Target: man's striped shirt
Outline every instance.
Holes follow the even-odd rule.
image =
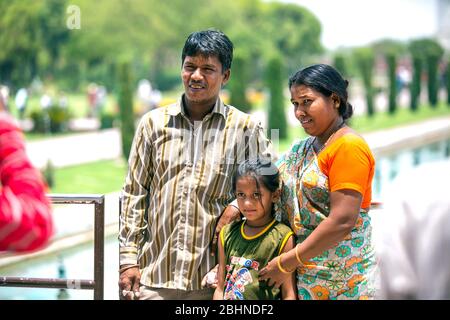
[[[120,265],[139,263],[141,271],[141,283],[151,287],[173,288],[187,290],[200,290],[202,277],[216,264],[215,258],[210,255],[210,244],[217,219],[227,205],[234,197],[231,186],[232,177],[238,164],[247,158],[272,155],[270,142],[266,137],[261,125],[249,115],[223,103],[219,98],[212,111],[201,121],[191,123],[185,113],[180,99],[178,103],[151,111],[142,118],[136,132],[129,160],[129,170],[122,193],[122,210],[120,218]]]

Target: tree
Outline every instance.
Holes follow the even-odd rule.
[[[48,73],[52,74],[59,60],[60,50],[63,44],[69,40],[69,32],[65,24],[65,12],[66,0],[51,0],[43,2],[27,0],[21,1],[0,1],[0,11],[3,15],[0,19],[0,76],[3,81],[11,83],[14,87],[27,86],[35,76],[41,73]]]
[[[11,83],[15,86],[24,86],[28,84],[36,73],[37,58],[40,50],[43,46],[40,34],[40,13],[43,6],[42,2],[27,0],[22,1],[0,1],[0,11],[2,16],[0,20],[0,78],[2,82]]]
[[[236,55],[233,59],[232,74],[229,84],[230,92],[230,104],[238,108],[244,112],[249,112],[251,109],[251,105],[246,96],[246,92],[247,86],[249,81],[247,71],[247,62],[243,56]]]
[[[420,57],[416,56],[412,57],[413,72],[412,81],[410,91],[410,108],[413,112],[417,111],[419,102],[420,102],[421,83],[422,69],[422,61],[423,61]]]
[[[409,50],[411,54],[412,63],[413,71],[412,81],[410,89],[410,108],[413,112],[417,111],[420,98],[421,86],[422,69],[424,57],[420,41],[416,40],[412,40],[409,45]]]
[[[426,64],[428,76],[428,101],[432,107],[436,107],[438,102],[439,80],[439,62],[443,55],[444,51],[440,44],[436,40],[432,39],[424,39],[425,50]]]
[[[420,89],[420,76],[421,76],[422,66],[425,66],[427,73],[427,78],[428,100],[431,107],[436,107],[438,100],[438,93],[439,85],[438,74],[439,62],[444,52],[443,48],[439,44],[436,40],[429,38],[424,38],[411,41],[410,46],[410,51],[412,56],[414,68],[415,68],[413,78],[413,86],[416,91],[411,91],[412,99],[416,99],[419,97]],[[411,105],[413,110],[418,107]]]
[[[299,67],[307,63],[306,58],[323,52],[323,48],[320,41],[321,29],[321,25],[318,19],[308,10],[296,4],[287,4],[276,2],[270,2],[266,4],[263,17],[265,23],[261,25],[258,32],[262,32],[263,38],[272,42],[274,46],[283,57],[289,73],[299,69]]]
[[[51,75],[53,75],[58,64],[62,47],[69,40],[70,32],[65,23],[67,0],[45,0],[45,6],[43,6],[39,16],[40,32],[40,36],[42,39],[42,43],[48,58],[48,64],[47,72]]]
[[[447,104],[449,108],[450,106],[450,58],[448,58],[447,63],[446,71],[445,76],[446,82],[447,100]]]
[[[124,158],[128,159],[130,152],[133,138],[135,130],[134,121],[133,103],[132,92],[132,87],[131,72],[129,63],[122,63],[119,68],[119,97],[120,119],[120,123],[122,143],[122,153]]]
[[[373,116],[375,112],[374,103],[374,90],[372,82],[373,74],[374,58],[374,54],[372,48],[366,47],[361,47],[354,50],[354,56],[356,63],[361,75],[365,90],[366,101],[367,107],[367,113],[369,117]]]
[[[397,41],[388,39],[384,39],[375,43],[372,45],[375,53],[384,56],[387,64],[388,70],[389,91],[388,98],[388,110],[389,114],[395,114],[397,107],[397,96],[398,92],[397,83],[397,60],[400,55],[405,52],[405,46],[401,43]]]
[[[268,108],[268,129],[270,130],[274,129],[279,131],[279,138],[283,139],[287,138],[287,124],[285,110],[283,91],[283,84],[285,83],[282,60],[280,56],[273,56],[268,62],[265,76],[268,89],[269,87],[270,98]]]
[[[173,0],[169,1],[149,0],[123,0],[119,1],[101,0],[79,0],[75,1],[81,12],[80,29],[68,30],[66,23],[68,16],[65,10],[70,1],[62,0],[35,1],[31,0],[12,1],[0,0],[0,78],[2,82],[11,82],[18,85],[27,84],[36,75],[53,75],[59,86],[64,85],[66,90],[78,89],[88,82],[96,82],[107,86],[109,90],[114,88],[117,75],[113,67],[120,61],[128,60],[135,76],[149,79],[160,89],[170,89],[179,83],[180,51],[187,36],[191,32],[213,27],[224,31],[238,48],[242,50],[251,68],[247,67],[247,85],[262,85],[266,57],[273,52],[281,53],[291,71],[300,67],[313,54],[321,53],[320,35],[321,29],[319,21],[311,12],[297,5],[278,3],[270,3],[260,0],[207,1],[203,0]],[[186,16],[195,16],[195,19],[185,19]]]
[[[396,73],[397,57],[395,53],[394,52],[390,52],[386,54],[386,58],[388,69],[389,89],[388,110],[389,114],[393,114],[396,112],[397,104],[397,84]]]
[[[344,54],[340,53],[336,53],[334,56],[334,60],[333,64],[336,69],[344,78],[348,77],[348,73],[345,60]]]

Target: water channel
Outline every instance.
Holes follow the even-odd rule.
[[[11,267],[0,269],[0,276],[18,276],[44,278],[49,278],[57,277],[73,279],[93,279],[93,244],[91,243],[65,251],[58,255],[45,256],[44,258],[21,262]],[[376,171],[373,184],[373,200],[382,200],[381,196],[383,188],[395,178],[399,172],[421,164],[450,158],[450,137],[440,141],[412,149],[403,149],[389,155],[377,157],[376,162]],[[57,289],[36,289],[30,288],[0,287],[0,299],[24,299],[38,300],[43,299],[47,300],[58,299],[93,299],[93,290],[70,290],[64,291]],[[104,299],[118,299],[118,289],[117,285],[118,279],[118,245],[116,236],[111,236],[105,240],[105,284]]]

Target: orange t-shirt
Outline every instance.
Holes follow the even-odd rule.
[[[319,153],[318,158],[319,167],[324,174],[328,176],[329,180],[329,187],[331,192],[343,189],[350,189],[361,193],[363,197],[361,207],[365,209],[370,207],[372,192],[372,182],[375,166],[375,161],[372,153],[367,144],[363,138],[353,133],[347,133],[337,139]]]

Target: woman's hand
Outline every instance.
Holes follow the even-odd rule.
[[[270,261],[259,273],[259,281],[266,281],[269,286],[273,285],[278,288],[285,282],[290,280],[291,274],[296,271],[295,269],[288,273],[282,273],[278,266],[278,262],[279,256],[277,256]],[[284,261],[282,256],[280,263]]]

